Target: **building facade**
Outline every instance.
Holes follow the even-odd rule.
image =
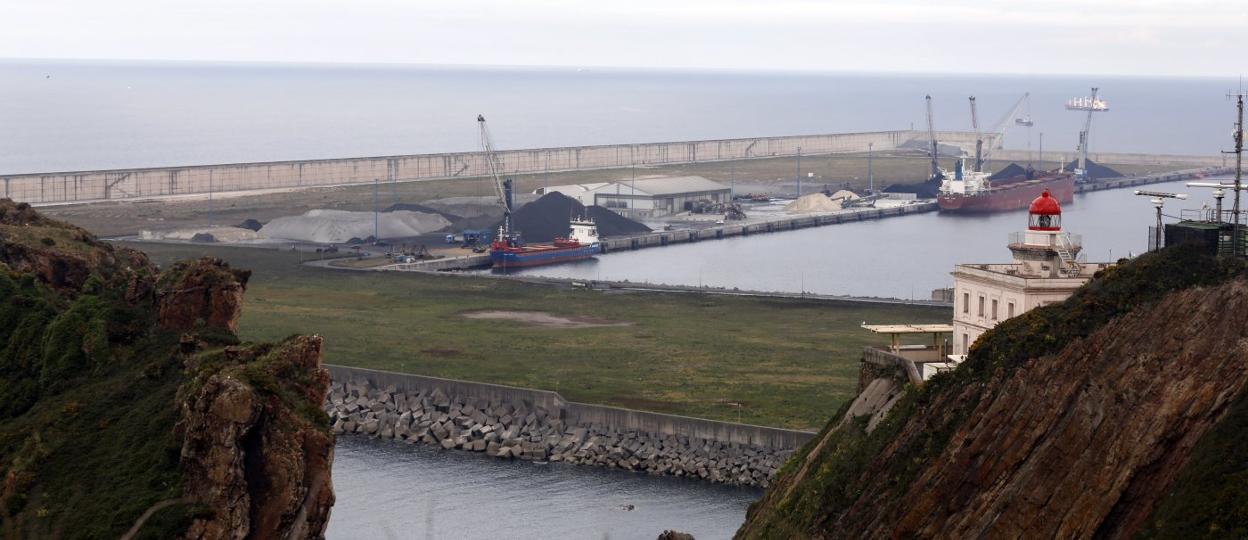
[[[1028,230],[1011,234],[1008,247],[1013,254],[1014,262],[1001,264],[959,264],[952,273],[954,278],[953,356],[958,359],[964,356],[979,336],[1000,322],[1041,306],[1063,301],[1090,279],[1096,271],[1108,267],[1108,263],[1085,263],[1080,260],[1081,241],[1078,236],[1065,233],[1061,228],[1061,209],[1057,201],[1047,191],[1030,204]]]

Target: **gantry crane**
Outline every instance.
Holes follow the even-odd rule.
[[[943,178],[943,173],[939,167],[938,154],[938,143],[935,135],[934,128],[932,104],[931,95],[925,95],[927,123],[930,143],[931,173],[931,179],[939,179]]]
[[[489,172],[493,180],[495,190],[498,201],[503,210],[503,225],[500,237],[495,240],[510,243],[514,234],[512,228],[511,216],[512,212],[512,179],[503,179],[500,175],[501,165],[494,150],[484,115],[478,115],[477,119],[479,126],[481,144]]]
[[[983,152],[983,138],[979,127],[976,100],[975,96],[970,96],[969,99],[971,114],[972,127],[976,136],[974,172],[983,172],[983,165],[984,161]]]
[[[1091,88],[1090,104],[1087,108],[1087,114],[1083,128],[1079,134],[1077,151],[1078,157],[1076,172],[1077,181],[1082,182],[1089,180],[1089,175],[1087,169],[1087,161],[1090,130],[1093,114],[1096,110],[1095,106],[1099,87]]]

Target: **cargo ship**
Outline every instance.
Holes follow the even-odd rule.
[[[992,179],[988,173],[965,171],[963,160],[958,160],[953,174],[944,173],[937,199],[941,212],[971,213],[1006,211],[1027,208],[1031,202],[1047,190],[1061,204],[1073,202],[1075,178],[1073,174],[1065,171],[1040,171],[1028,170],[1023,174],[1005,178]]]
[[[520,238],[520,234],[510,233],[500,226],[498,238],[492,242],[490,252],[492,267],[501,270],[555,264],[588,259],[601,252],[601,246],[596,225],[591,219],[575,219],[570,222],[570,231],[568,237],[556,237],[550,244],[525,244]]]

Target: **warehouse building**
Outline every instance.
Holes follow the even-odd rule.
[[[702,177],[693,176],[681,177],[650,177],[618,182],[593,190],[595,204],[611,209],[618,213],[640,218],[659,217],[686,211],[701,203],[719,204],[731,202],[731,188]]]
[[[598,183],[592,183],[561,185],[539,188],[532,193],[539,195],[557,192],[571,198],[575,199],[583,205],[589,206],[594,204],[594,194],[598,191],[610,185],[609,183],[603,182]]]

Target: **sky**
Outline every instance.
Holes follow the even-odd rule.
[[[0,0],[0,58],[117,59],[270,62],[447,64],[468,65],[685,68],[761,70],[1212,76],[1238,76],[1247,70],[1248,6],[1244,0],[1052,0],[1042,1],[968,0],[771,0],[530,0],[522,2],[474,0]]]

